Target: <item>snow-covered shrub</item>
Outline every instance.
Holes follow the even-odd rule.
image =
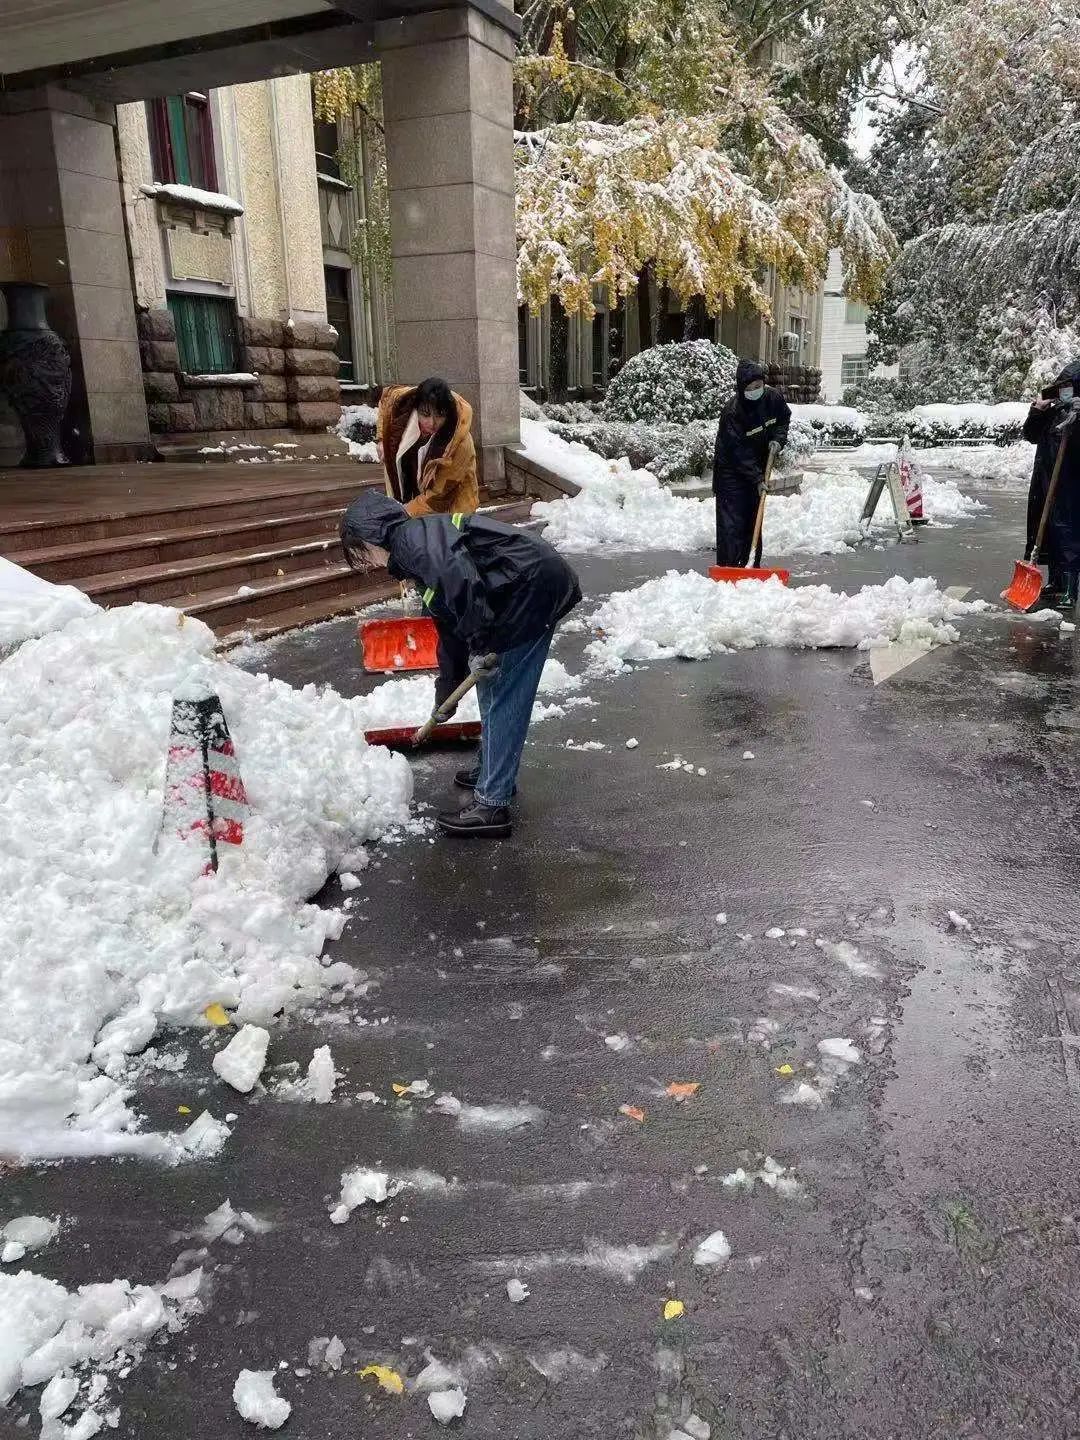
[[[676,483],[690,476],[700,475],[711,469],[717,422],[705,420],[683,425],[671,424],[651,425],[594,420],[590,423],[550,423],[549,428],[563,439],[580,442],[606,459],[628,459],[633,469],[647,469],[665,483]]]
[[[537,420],[543,419],[543,413],[539,405],[523,391],[519,391],[520,415],[528,419]]]
[[[343,406],[340,420],[334,431],[342,438],[362,444],[375,441],[377,411],[369,405]]]
[[[567,401],[565,402],[547,402],[541,408],[543,418],[564,423],[592,423],[601,416],[601,401]]]
[[[890,418],[890,432],[899,436],[906,434],[915,446],[923,448],[951,444],[961,441],[989,441],[1002,446],[1011,444],[1019,439],[1028,408],[1025,403],[1004,402],[994,405],[972,403],[959,405],[935,404],[917,406]]]
[[[813,433],[819,446],[859,445],[866,438],[868,418],[864,412],[849,406],[819,404],[792,404],[792,419],[809,428]]]
[[[673,423],[680,424],[717,417],[734,392],[738,358],[726,347],[702,339],[656,346],[645,350],[629,360],[610,384],[604,402],[604,419],[643,422],[647,424]]]
[[[918,391],[909,380],[899,377],[888,377],[871,375],[843,391],[842,404],[861,410],[867,414],[869,433],[877,433],[879,426],[898,411],[908,409],[927,397]]]

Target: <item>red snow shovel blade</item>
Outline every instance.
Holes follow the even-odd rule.
[[[425,743],[472,740],[479,738],[481,731],[481,721],[450,721],[435,727]],[[401,727],[389,727],[365,731],[365,738],[368,744],[411,748],[419,726],[412,725]]]
[[[791,574],[787,569],[774,568],[730,567],[712,566],[707,573],[713,581],[738,583],[747,580],[763,581],[774,577],[779,579],[782,584],[787,585]]]
[[[438,635],[434,621],[430,617],[421,616],[399,619],[379,619],[360,622],[357,635],[362,649],[364,670],[370,673],[394,673],[400,671],[438,669],[437,649]]]
[[[1038,604],[1043,588],[1043,576],[1039,567],[1022,561],[1015,562],[1013,578],[1010,584],[1001,594],[1001,598],[1014,608],[1022,612],[1030,611]]]

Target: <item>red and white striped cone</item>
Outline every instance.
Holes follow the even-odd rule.
[[[244,822],[249,810],[249,803],[219,698],[215,694],[196,698],[174,698],[172,722],[165,782],[163,828],[170,825],[183,840],[197,839],[207,847],[207,859],[203,874],[218,870],[218,846],[222,844],[239,845],[244,841]]]
[[[898,455],[898,465],[900,478],[909,517],[914,525],[921,525],[927,523],[923,508],[923,499],[921,479],[913,458],[906,445],[902,445]]]

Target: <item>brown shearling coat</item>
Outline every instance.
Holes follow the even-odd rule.
[[[444,451],[435,457],[427,459],[417,480],[419,494],[405,506],[411,516],[439,513],[475,513],[479,502],[475,450],[471,433],[472,407],[459,395],[454,393],[457,410],[457,425]],[[399,445],[414,407],[402,403],[414,394],[416,386],[393,386],[385,388],[379,401],[376,436],[381,448],[388,494],[401,501],[396,460]]]

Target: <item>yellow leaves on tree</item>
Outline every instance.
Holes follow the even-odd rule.
[[[569,312],[593,310],[593,286],[604,286],[613,297],[631,293],[646,262],[684,303],[700,295],[713,315],[745,296],[761,313],[769,313],[762,278],[770,267],[786,282],[814,285],[825,272],[829,248],[841,248],[849,295],[872,300],[894,251],[893,239],[874,200],[851,190],[814,144],[775,109],[755,117],[759,138],[740,167],[730,154],[733,124],[722,116],[640,115],[616,126],[585,120],[518,136],[517,153],[518,274],[521,299],[536,311],[554,294]]]

